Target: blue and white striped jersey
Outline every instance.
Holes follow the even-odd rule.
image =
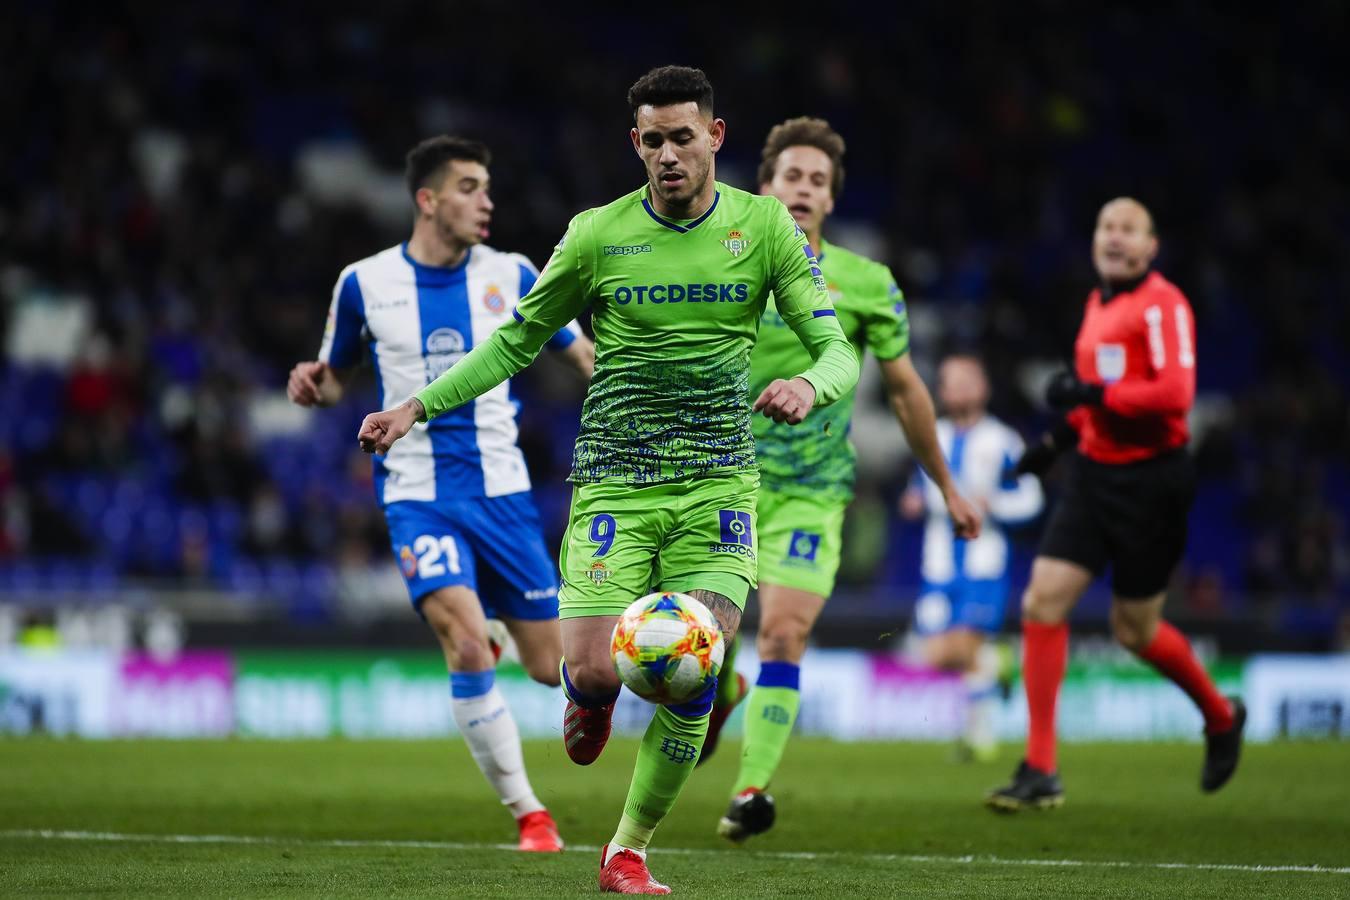
[[[509,320],[516,305],[535,283],[539,272],[523,255],[501,252],[483,245],[472,247],[462,264],[452,268],[426,267],[409,257],[406,242],[354,263],[342,271],[335,286],[319,359],[338,369],[358,364],[364,348],[369,347],[384,409],[394,407],[428,384]],[[425,423],[419,423],[384,456],[375,458],[375,487],[380,503],[494,497],[529,490],[530,481],[517,440],[517,406],[507,381],[467,405]],[[551,349],[564,349],[581,333],[574,322],[548,342]]]
[[[921,476],[928,515],[923,545],[922,576],[930,584],[944,584],[959,579],[1001,579],[1007,574],[1008,544],[1002,526],[1030,520],[1040,512],[1044,501],[1040,483],[1034,475],[1014,476],[1011,471],[1025,448],[1019,434],[992,416],[985,416],[965,431],[960,431],[946,418],[937,421],[937,435],[950,470],[959,490],[968,500],[987,511],[980,536],[973,540],[956,540],[938,486],[925,474]]]

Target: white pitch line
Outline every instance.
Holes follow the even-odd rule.
[[[1282,865],[1055,859],[1023,859],[976,855],[955,856],[826,851],[822,852],[747,851],[713,849],[656,847],[650,853],[669,855],[724,855],[734,853],[770,859],[791,860],[819,860],[853,858],[885,862],[1034,867],[1146,869],[1350,875],[1350,866]],[[515,844],[413,840],[285,838],[276,836],[137,834],[85,831],[23,829],[0,831],[0,838],[12,838],[104,842],[139,842],[173,844],[218,844],[344,848],[389,848],[476,851],[492,850],[516,851]],[[594,845],[567,845],[572,851],[594,853],[601,848]]]

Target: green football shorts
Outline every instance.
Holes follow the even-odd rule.
[[[559,617],[566,618],[620,614],[636,599],[655,590],[710,590],[728,597],[743,611],[749,589],[756,581],[755,510],[759,479],[757,471],[736,470],[640,486],[606,482],[575,484],[569,522],[560,553],[562,585],[559,595]]]
[[[758,576],[761,582],[802,590],[828,598],[833,591],[840,562],[842,528],[847,502],[833,499],[810,499],[781,493],[763,486],[758,497],[759,545],[762,554]]]

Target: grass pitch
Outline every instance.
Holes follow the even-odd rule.
[[[979,805],[985,790],[1004,780],[1017,760],[1011,747],[997,766],[954,765],[941,745],[793,743],[774,789],[780,818],[774,830],[736,849],[715,836],[715,825],[726,804],[738,746],[732,739],[692,779],[671,817],[661,826],[649,862],[656,877],[689,897],[1168,897],[1197,898],[1350,897],[1350,750],[1344,743],[1249,746],[1235,781],[1214,797],[1198,792],[1200,745],[1067,745],[1061,753],[1068,802],[1061,810],[999,817]],[[613,832],[626,790],[636,743],[617,739],[589,769],[570,765],[557,741],[527,743],[530,776],[572,848],[561,856],[541,857],[499,848],[514,841],[514,824],[490,793],[461,742],[64,741],[0,740],[0,896],[566,897],[596,895],[598,848]]]

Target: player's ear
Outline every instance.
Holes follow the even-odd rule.
[[[638,129],[635,127],[630,129],[630,137],[634,150],[641,156],[640,147],[640,137]]]
[[[725,140],[726,128],[726,124],[724,120],[720,118],[714,118],[709,126],[709,132],[711,140],[711,148],[713,152],[717,152],[720,148]]]
[[[1149,240],[1149,244],[1147,252],[1147,261],[1151,264],[1157,257],[1160,248],[1158,239],[1156,235],[1150,235]]]
[[[435,205],[434,201],[435,193],[429,187],[420,187],[415,194],[415,199],[417,207],[420,213],[429,216],[434,214]]]
[[[827,197],[824,207],[824,212],[826,216],[830,215],[833,213],[835,205],[835,201],[832,191]]]

